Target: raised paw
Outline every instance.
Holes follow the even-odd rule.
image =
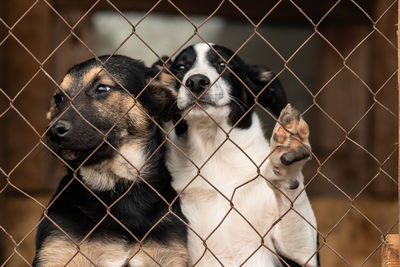
[[[309,143],[309,129],[307,124],[303,119],[298,111],[288,104],[281,112],[272,134],[270,143],[272,152],[271,161],[274,169],[274,173],[279,176],[286,176],[290,173],[300,171],[305,162],[310,158],[311,151],[311,147]]]

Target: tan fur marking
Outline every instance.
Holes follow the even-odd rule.
[[[116,83],[114,79],[113,81],[113,78],[108,75],[103,71],[100,74],[100,83],[106,85],[111,86],[115,86]]]
[[[119,147],[118,152],[112,159],[105,160],[99,164],[81,167],[81,174],[82,178],[89,187],[98,191],[111,190],[113,189],[117,181],[135,181],[138,177],[138,170],[140,173],[140,177],[144,178],[146,176],[148,168],[144,167],[147,156],[145,149],[145,144],[141,137],[130,138],[128,137],[123,144]]]
[[[149,124],[149,119],[145,114],[146,110],[140,103],[136,101],[130,96],[118,91],[114,91],[109,94],[107,98],[104,102],[94,102],[94,103],[99,111],[104,111],[118,119],[122,115],[126,114],[125,117],[129,124],[134,125],[135,128],[143,130],[145,132]]]
[[[114,187],[116,183],[120,178],[110,171],[109,167],[110,161],[105,161],[95,165],[87,166],[82,166],[80,170],[80,175],[81,173],[83,179],[88,186],[92,189],[100,191],[110,190]]]
[[[53,97],[50,102],[50,106],[49,110],[46,114],[46,119],[50,122],[56,112],[56,107],[55,102]]]
[[[49,110],[46,114],[46,118],[49,122],[51,118],[51,113]]]
[[[98,66],[93,68],[88,71],[83,75],[82,79],[79,79],[79,85],[77,86],[81,87],[79,88],[88,86],[93,80],[94,78],[99,77],[100,79],[100,83],[106,85],[110,86],[114,86],[116,83],[112,77],[105,71],[104,72],[103,68]],[[61,88],[65,90],[65,91],[72,90],[74,86],[76,87],[77,85],[74,85],[74,81],[78,79],[77,79],[70,74],[67,74],[64,78],[61,84]]]
[[[99,75],[102,70],[102,68],[100,67],[94,67],[85,73],[82,80],[83,82],[83,86],[87,86],[95,77]]]
[[[147,116],[145,114],[146,110],[145,109],[138,101],[134,100],[131,96],[123,95],[122,95],[120,103],[121,107],[121,112],[125,114],[128,110],[128,119],[129,119],[131,124],[132,124],[138,129],[145,131],[147,128],[149,124],[149,120]]]
[[[138,101],[135,106],[129,111],[128,115],[131,120],[137,128],[145,132],[149,125],[149,120],[147,116],[145,114],[143,105],[142,107]]]
[[[120,110],[123,99],[122,93],[117,91],[111,91],[107,96],[107,97],[103,103],[99,102],[98,101],[98,105],[100,105],[107,109],[109,109],[109,112],[123,112],[123,110]]]
[[[175,78],[171,75],[167,73],[163,72],[159,75],[159,78],[161,85],[171,88],[173,88],[175,87],[177,82]],[[174,89],[174,93],[177,94],[177,93]]]
[[[140,267],[164,266],[170,267],[177,266],[186,266],[189,261],[189,257],[186,247],[182,244],[176,242],[168,245],[160,244],[153,242],[147,242],[143,245],[141,250],[137,244],[130,246],[125,242],[121,240],[117,241],[91,242],[86,242],[78,247],[71,241],[65,237],[48,237],[39,253],[39,266],[44,266],[59,267],[64,266],[68,263],[68,267],[82,267],[93,266],[92,262],[97,266],[101,267],[116,266],[122,266],[129,261],[131,267],[140,266]]]
[[[98,266],[118,266],[122,266],[127,260],[129,250],[127,246],[123,241],[117,242],[89,242],[82,244],[79,248],[65,237],[48,237],[45,242],[42,249],[39,252],[39,266],[49,266],[53,267],[64,266],[69,262],[67,266],[74,267],[80,267],[93,266],[92,262]]]
[[[119,177],[129,180],[136,180],[140,170],[141,178],[146,172],[146,168],[142,168],[145,162],[146,157],[144,144],[143,144],[140,139],[136,138],[122,145],[121,146],[118,151],[119,153],[112,158],[109,162],[106,167],[113,173]]]
[[[67,74],[64,78],[60,86],[62,89],[67,90],[72,87],[73,83],[74,80],[72,75],[71,74]]]
[[[152,81],[150,85],[152,92],[156,94],[158,93],[165,94],[169,92],[173,95],[171,96],[177,97],[178,95],[177,91],[174,89],[176,85],[177,82],[175,78],[171,75],[167,73],[163,72],[157,77],[157,78]],[[166,90],[169,91],[167,92],[162,92]]]
[[[143,250],[139,251],[132,259],[130,262],[130,266],[135,267],[144,266],[149,267],[158,266],[175,267],[173,266],[181,267],[188,266],[189,260],[190,262],[188,252],[186,248],[183,244],[178,243],[174,243],[166,245],[162,245],[154,242],[149,242],[143,245]]]

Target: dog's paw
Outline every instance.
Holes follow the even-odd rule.
[[[272,154],[270,158],[273,168],[275,174],[283,179],[293,179],[296,172],[300,172],[303,165],[310,158],[311,148],[309,141],[309,129],[307,124],[303,119],[298,111],[288,104],[281,112],[272,134],[270,143]]]

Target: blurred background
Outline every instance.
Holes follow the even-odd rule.
[[[0,266],[28,266],[33,259],[35,229],[43,211],[63,175],[63,166],[40,142],[47,125],[45,117],[52,96],[66,71],[73,65],[96,55],[115,53],[142,59],[148,66],[157,60],[160,55],[174,56],[186,45],[205,41],[223,45],[235,51],[248,63],[265,66],[277,73],[287,93],[290,102],[304,112],[311,129],[311,142],[315,156],[304,169],[308,192],[318,223],[322,246],[320,250],[322,266],[380,266],[380,251],[384,234],[398,232],[398,149],[397,20],[397,1],[386,0],[342,1],[327,0],[318,2],[307,0],[258,1],[254,0],[217,1],[209,0],[198,1],[100,0],[96,1],[82,0],[0,0]],[[262,114],[267,130],[273,123],[268,114]]]

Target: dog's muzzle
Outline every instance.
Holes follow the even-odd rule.
[[[208,77],[204,75],[200,74],[197,74],[190,76],[187,80],[185,84],[188,89],[190,89],[191,92],[198,96],[206,90],[210,85],[210,81]]]

